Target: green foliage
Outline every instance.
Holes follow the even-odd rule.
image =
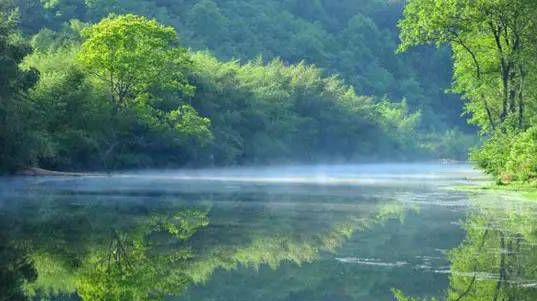
[[[417,70],[417,57],[392,55],[396,46],[393,26],[399,14],[397,4],[388,5],[369,0],[361,6],[346,2],[338,6],[321,0],[306,11],[299,0],[291,3],[256,1],[247,4],[241,0],[184,2],[156,1],[45,1],[25,0],[17,1],[24,31],[35,34],[30,40],[35,52],[25,59],[21,72],[31,76],[33,67],[39,70],[41,78],[17,106],[6,106],[6,114],[14,132],[6,132],[6,156],[2,158],[2,170],[14,170],[32,165],[55,169],[93,170],[191,165],[257,164],[276,162],[330,162],[367,160],[428,158],[439,153],[459,156],[459,149],[466,145],[448,137],[442,143],[455,143],[454,148],[425,145],[418,137],[425,128],[442,128],[451,121],[448,113],[441,119],[433,99],[442,99],[440,84],[445,77],[432,70]],[[216,55],[188,50],[180,46],[175,30],[181,33],[185,42],[195,49],[210,48]],[[448,54],[445,50],[436,53],[433,63],[441,61]],[[420,74],[428,74],[434,84],[424,85]],[[30,49],[25,45],[25,52],[14,64],[19,64]],[[376,21],[375,14],[384,14],[385,22]],[[238,55],[242,60],[220,61]],[[34,84],[30,82],[19,91],[24,92]],[[387,99],[407,99],[399,103],[392,103]],[[338,71],[342,77],[326,75]],[[36,120],[37,127],[24,119]],[[336,21],[331,14],[343,17]],[[383,96],[360,96],[364,93]],[[162,25],[157,19],[173,26]]]
[[[50,168],[63,169],[82,169],[87,168],[96,162],[101,162],[101,147],[106,144],[110,138],[111,112],[111,106],[106,100],[106,94],[99,90],[87,77],[80,66],[76,62],[76,56],[78,48],[62,48],[54,52],[43,53],[38,51],[25,60],[25,65],[30,65],[35,67],[40,71],[41,77],[38,83],[30,92],[30,96],[43,116],[42,128],[47,131],[47,151],[40,154],[40,165]]]
[[[480,143],[479,138],[474,135],[465,133],[454,128],[453,130],[447,130],[443,132],[436,132],[425,135],[421,137],[422,141],[420,146],[431,153],[436,154],[439,158],[465,161],[469,159],[468,151],[473,148],[481,144]]]
[[[281,60],[275,60],[265,65],[259,60],[243,64],[233,61],[224,63],[205,53],[193,53],[192,58],[194,63],[191,82],[197,87],[197,92],[191,103],[197,110],[211,119],[215,138],[209,147],[207,156],[217,164],[244,163],[259,163],[275,161],[306,161],[358,159],[362,157],[379,158],[386,156],[402,156],[415,146],[411,140],[419,123],[419,113],[409,113],[406,103],[390,104],[386,101],[378,106],[371,97],[358,96],[352,88],[336,77],[324,77],[320,68],[302,63],[295,65],[285,65]]]
[[[445,87],[449,85],[451,73],[449,48],[436,51],[426,48],[416,49],[405,55],[394,55],[398,43],[396,26],[404,1],[363,0],[359,2],[341,1],[335,4],[330,0],[305,1],[301,0],[284,1],[240,0],[215,0],[194,1],[142,0],[138,1],[98,0],[75,1],[71,0],[40,1],[35,0],[18,0],[24,20],[23,29],[28,32],[37,33],[43,26],[58,31],[69,19],[78,19],[87,22],[97,22],[110,14],[120,14],[133,13],[155,19],[165,24],[173,26],[181,36],[185,44],[195,50],[209,50],[222,60],[238,58],[246,62],[262,54],[267,62],[279,58],[291,64],[297,64],[301,61],[316,65],[325,70],[325,74],[340,74],[345,81],[355,87],[359,94],[380,97],[387,95],[390,99],[407,99],[412,111],[422,111],[426,116],[426,123],[420,124],[424,128],[442,129],[452,125],[464,126],[459,119],[462,104],[457,103],[457,96],[443,94]]]
[[[431,43],[438,46],[448,43],[453,50],[454,66],[454,78],[453,91],[461,94],[466,101],[465,112],[470,115],[469,122],[479,126],[483,134],[490,136],[481,149],[474,151],[472,157],[487,172],[500,177],[503,182],[518,180],[526,181],[535,176],[536,163],[533,159],[535,148],[535,137],[531,128],[535,126],[536,107],[534,102],[536,89],[534,77],[537,71],[534,59],[537,48],[534,42],[534,37],[536,30],[537,2],[518,0],[473,1],[453,0],[447,1],[425,0],[408,1],[405,8],[404,19],[400,21],[401,35],[401,44],[399,49],[403,51],[412,46]]]
[[[176,135],[179,139],[186,139],[193,138],[192,142],[196,142],[201,145],[207,144],[212,137],[212,134],[209,129],[210,127],[210,119],[205,117],[200,117],[196,110],[190,105],[183,104],[177,109],[169,112],[167,119],[170,124],[171,129],[175,131]]]
[[[42,167],[57,169],[102,169],[175,164],[183,164],[195,156],[195,151],[208,143],[212,138],[209,119],[198,115],[192,107],[182,101],[182,97],[191,93],[191,87],[187,84],[183,74],[185,68],[171,71],[167,68],[177,65],[167,65],[158,70],[158,63],[145,62],[150,70],[144,70],[148,74],[155,71],[163,73],[150,81],[136,76],[136,84],[129,85],[129,92],[124,95],[122,106],[110,101],[110,82],[105,82],[80,61],[80,30],[86,26],[74,21],[60,32],[42,31],[34,37],[33,42],[37,49],[35,53],[25,59],[24,66],[37,68],[41,75],[39,82],[30,92],[31,103],[39,113],[42,119],[40,128],[47,133],[43,142],[44,145],[36,155],[36,160]],[[144,26],[145,22],[158,27],[154,22],[133,17],[136,26]],[[135,49],[121,49],[124,57],[136,57]],[[174,33],[168,30],[171,44],[176,40]],[[177,52],[172,47],[169,54],[163,47],[162,52],[169,56]],[[184,50],[178,50],[183,58],[171,58],[188,61],[184,54]],[[118,76],[113,85],[124,85]],[[182,90],[174,85],[181,81]],[[133,71],[131,66],[122,66],[127,70]],[[152,158],[151,153],[161,155]],[[135,77],[125,76],[134,81]],[[170,63],[167,59],[162,64]]]
[[[80,61],[94,74],[100,79],[106,83],[110,90],[113,104],[117,109],[128,106],[130,102],[137,100],[155,86],[188,96],[192,94],[192,88],[186,81],[184,73],[189,64],[185,49],[177,47],[177,39],[175,30],[143,17],[128,14],[121,16],[105,18],[97,24],[84,29],[82,33],[84,39],[79,56]]]
[[[27,97],[26,92],[37,80],[38,74],[34,69],[22,70],[19,66],[24,57],[30,53],[31,49],[16,31],[18,19],[16,11],[11,10],[6,1],[0,1],[0,170],[14,170],[21,167],[34,164],[37,156],[42,147],[41,134],[37,127],[39,123],[38,116],[32,103]]]
[[[42,29],[31,38],[31,46],[35,51],[44,53],[57,50],[64,47],[77,46],[82,40],[81,31],[88,25],[76,19],[72,19],[67,23],[65,23],[59,31],[54,31],[47,28]]]
[[[505,171],[505,167],[509,156],[511,144],[515,136],[512,132],[505,132],[498,131],[493,134],[483,145],[480,149],[474,149],[471,153],[471,159],[477,162],[484,171],[495,176],[500,176]]]
[[[393,140],[398,141],[403,147],[410,148],[416,145],[415,142],[415,138],[417,134],[416,130],[421,120],[421,112],[411,113],[410,114],[406,99],[399,103],[394,103],[384,100],[377,104],[377,110],[380,115],[379,119],[387,133],[391,136]]]
[[[483,147],[472,152],[472,157],[486,172],[497,176],[500,183],[508,184],[513,181],[521,181],[525,182],[532,181],[537,177],[537,141],[537,131],[535,127],[531,127],[525,131],[496,131],[493,135],[483,146]]]
[[[518,135],[511,146],[507,161],[506,168],[507,172],[515,176],[516,180],[527,181],[531,179],[537,179],[537,127],[532,127]]]
[[[397,301],[438,301],[435,298],[431,299],[407,297],[402,291],[395,289],[392,290],[392,291],[396,300]]]

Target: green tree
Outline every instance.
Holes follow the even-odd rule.
[[[31,48],[16,32],[18,17],[16,11],[11,10],[8,1],[0,1],[0,170],[7,170],[12,171],[35,163],[38,156],[41,144],[40,136],[35,127],[39,122],[32,103],[26,95],[27,90],[34,85],[39,75],[34,69],[22,70],[19,66],[25,56],[31,52]]]
[[[401,40],[400,51],[406,51],[409,47],[422,44],[433,43],[439,46],[446,43],[450,44],[453,50],[455,76],[454,90],[464,96],[468,101],[466,108],[472,115],[471,121],[477,124],[485,131],[493,130],[506,120],[511,121],[517,128],[525,128],[529,95],[533,94],[533,86],[529,84],[528,79],[534,72],[533,55],[537,49],[532,41],[536,31],[537,3],[533,1],[517,0],[484,0],[474,1],[454,0],[444,1],[430,0],[420,1],[414,0],[408,2],[405,8],[404,19],[399,22]]]
[[[225,31],[227,28],[227,24],[228,20],[222,14],[216,3],[210,0],[203,0],[196,3],[189,12],[188,19],[188,23],[195,35],[198,35],[204,38],[206,44],[211,45],[216,41],[221,41],[222,37],[227,35]]]
[[[406,103],[392,104],[387,101],[375,106],[375,98],[356,95],[353,88],[335,76],[324,76],[321,68],[303,63],[288,66],[279,59],[266,64],[260,59],[244,64],[234,61],[224,63],[205,53],[194,53],[192,57],[194,64],[191,82],[197,86],[197,94],[191,99],[194,107],[212,120],[215,137],[209,148],[209,155],[218,164],[265,162],[286,160],[315,161],[326,159],[355,159],[361,157],[401,156],[416,144],[412,140],[420,120],[420,113],[411,113]]]
[[[293,65],[302,61],[319,66],[329,74],[338,73],[361,94],[381,97],[385,95],[393,99],[406,98],[412,111],[422,110],[424,118],[420,126],[430,129],[443,129],[451,125],[464,126],[460,118],[462,103],[445,108],[444,103],[458,97],[454,96],[442,93],[450,83],[451,73],[449,52],[444,49],[438,51],[424,47],[410,52],[403,56],[393,55],[398,43],[396,25],[405,1],[383,1],[373,0],[332,2],[327,0],[307,1],[303,0],[277,1],[247,0],[198,1],[184,0],[149,0],[129,1],[107,0],[16,0],[23,15],[23,25],[25,32],[36,33],[44,27],[54,30],[62,29],[63,23],[72,18],[90,22],[98,22],[101,18],[110,14],[133,13],[155,19],[162,23],[172,25],[184,39],[184,44],[196,50],[210,50],[220,59],[238,58],[247,61],[261,54],[269,61],[277,57]]]
[[[120,16],[111,16],[94,25],[82,30],[83,41],[78,57],[83,66],[109,90],[110,99],[116,113],[122,111],[121,116],[115,116],[113,123],[112,143],[103,151],[107,160],[115,166],[164,165],[172,162],[183,163],[196,157],[196,149],[207,143],[211,139],[210,122],[207,118],[198,115],[192,107],[185,103],[185,99],[192,96],[194,89],[187,81],[186,74],[190,70],[191,62],[185,49],[179,46],[177,36],[173,28],[164,26],[153,20],[131,14]],[[111,153],[118,153],[114,160],[109,160]],[[157,159],[152,154],[160,154]]]
[[[537,31],[537,2],[521,0],[481,0],[475,1],[453,0],[446,1],[428,0],[421,1],[413,0],[408,2],[404,12],[404,19],[400,21],[401,39],[400,52],[412,46],[432,43],[438,45],[448,44],[452,47],[454,62],[454,76],[453,91],[461,94],[466,100],[466,111],[470,116],[469,122],[478,125],[483,133],[491,137],[481,149],[473,151],[472,156],[485,171],[509,181],[514,179],[527,181],[536,176],[534,162],[531,158],[534,154],[536,136],[531,132],[523,133],[535,125],[536,108],[534,99],[537,91],[534,78],[537,73],[537,66],[534,59],[537,49],[534,36]]]
[[[30,91],[29,95],[44,119],[40,127],[48,133],[48,152],[40,155],[39,165],[44,168],[64,170],[77,170],[100,169],[106,167],[106,151],[113,142],[113,134],[117,129],[117,124],[114,123],[112,106],[108,100],[106,91],[100,85],[96,85],[76,61],[79,46],[70,46],[60,47],[57,51],[43,43],[44,52],[38,50],[25,59],[24,65],[36,67],[40,73],[40,80]],[[53,46],[56,41],[52,41]]]
[[[178,47],[178,42],[175,30],[143,17],[128,14],[121,16],[111,16],[94,25],[83,30],[82,33],[85,40],[81,48],[79,59],[93,74],[106,83],[109,88],[112,102],[117,110],[128,105],[136,100],[144,99],[140,96],[148,93],[156,86],[171,89],[183,95],[191,95],[194,88],[187,83],[184,73],[190,64],[185,48]]]

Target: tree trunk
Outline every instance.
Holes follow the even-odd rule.
[[[524,120],[525,106],[524,94],[525,82],[525,69],[523,65],[519,65],[520,79],[520,83],[518,101],[518,126],[520,129],[524,129],[525,124]]]

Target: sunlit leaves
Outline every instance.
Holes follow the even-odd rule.
[[[537,27],[534,21],[537,14],[537,5],[532,1],[483,0],[475,1],[453,0],[445,1],[423,0],[418,1],[409,1],[405,8],[405,17],[399,24],[401,31],[401,43],[398,49],[402,51],[416,45],[432,43],[438,46],[447,43],[452,47],[454,60],[454,91],[461,94],[468,100],[467,111],[472,115],[470,121],[480,126],[485,133],[493,130],[511,114],[518,114],[518,127],[524,127],[526,117],[529,113],[522,108],[530,101],[528,95],[533,95],[534,86],[526,84],[527,77],[535,72],[530,53],[536,53],[532,36]]]
[[[184,74],[185,69],[189,64],[185,49],[178,47],[177,37],[174,28],[164,26],[153,20],[133,15],[124,15],[122,16],[106,18],[97,24],[84,29],[82,33],[85,39],[79,57],[80,61],[92,72],[109,86],[114,104],[119,107],[126,106],[128,102],[149,91],[152,86],[156,85],[164,89],[171,89],[189,96],[193,92],[192,88],[186,81]]]
[[[537,2],[521,0],[478,0],[474,1],[456,0],[441,1],[433,0],[417,0],[408,2],[405,8],[404,19],[399,22],[401,42],[399,50],[403,51],[412,46],[430,43],[438,45],[449,44],[453,52],[454,64],[454,74],[453,91],[461,94],[466,101],[465,111],[469,117],[469,122],[478,125],[482,133],[492,136],[482,148],[473,152],[473,158],[489,173],[507,178],[507,183],[515,179],[527,181],[535,176],[535,162],[529,158],[534,155],[535,136],[528,130],[535,125],[534,117],[537,113],[535,102],[537,87],[534,80],[537,70],[534,60],[537,49],[534,36],[537,31]]]

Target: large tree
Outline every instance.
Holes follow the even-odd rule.
[[[535,93],[535,87],[531,84],[535,71],[534,56],[537,49],[534,36],[537,22],[537,2],[525,0],[478,0],[474,1],[460,0],[409,0],[405,8],[404,18],[399,24],[401,31],[401,44],[399,49],[403,51],[412,46],[431,43],[438,45],[448,44],[453,48],[454,66],[454,90],[464,96],[468,101],[466,106],[467,112],[472,114],[471,122],[479,125],[485,131],[493,130],[508,121],[510,126],[521,129],[527,127],[528,109],[532,109],[530,103]]]
[[[180,47],[175,30],[145,17],[129,14],[118,16],[111,16],[93,25],[82,30],[83,42],[78,56],[79,60],[88,72],[103,83],[109,93],[114,110],[115,121],[112,143],[106,147],[104,154],[139,149],[143,152],[162,154],[157,158],[166,158],[171,157],[170,161],[185,161],[190,148],[203,145],[211,138],[209,119],[199,116],[195,110],[185,102],[193,94],[194,88],[188,83],[186,75],[190,70],[191,62],[185,48]]]
[[[140,99],[156,87],[172,90],[185,95],[191,95],[194,89],[186,82],[185,72],[190,64],[185,48],[179,47],[176,33],[173,28],[164,26],[155,21],[139,16],[130,14],[119,16],[112,16],[104,19],[100,22],[83,30],[82,34],[85,39],[79,55],[80,61],[95,75],[107,84],[110,90],[112,102],[117,109],[128,106],[129,102]]]

